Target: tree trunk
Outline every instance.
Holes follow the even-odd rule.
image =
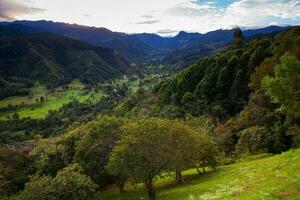
[[[176,171],[176,180],[177,184],[183,184],[183,180],[182,176],[181,171]]]
[[[205,166],[202,166],[203,172],[204,174],[205,172]]]
[[[146,188],[148,195],[149,199],[151,200],[155,200],[156,198],[155,189],[154,191],[153,184],[153,178],[149,178],[145,183]]]
[[[120,178],[120,179],[116,181],[116,183],[119,189],[120,193],[124,193],[125,192],[124,187],[126,182],[126,178]]]
[[[197,170],[197,171],[200,176],[202,174],[200,170],[199,169],[198,167]]]

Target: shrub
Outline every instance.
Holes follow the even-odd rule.
[[[12,199],[17,200],[78,200],[87,200],[92,198],[96,191],[97,185],[91,181],[91,180],[88,176],[81,174],[81,169],[78,164],[73,164],[59,171],[57,175],[53,178],[46,176],[41,177],[37,176],[33,177],[30,182],[27,183],[24,190],[19,195],[12,198]]]
[[[274,139],[273,134],[264,127],[260,126],[255,126],[243,130],[242,132],[241,130],[241,136],[236,146],[236,150],[238,154],[254,154],[263,152],[267,152],[271,150]]]

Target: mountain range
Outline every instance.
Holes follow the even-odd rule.
[[[125,56],[133,62],[143,62],[147,59],[152,58],[155,56],[160,58],[163,56],[170,56],[174,52],[191,50],[199,52],[199,50],[209,51],[228,44],[233,40],[233,30],[224,30],[220,29],[203,34],[199,33],[190,33],[182,31],[173,37],[162,37],[156,34],[147,33],[133,34],[129,34],[118,32],[114,32],[108,29],[104,28],[91,27],[74,24],[63,23],[43,20],[39,21],[26,21],[5,22],[1,22],[0,25],[14,27],[19,29],[28,33],[34,33],[49,32],[81,40],[97,46],[101,46],[115,49]],[[287,29],[289,27],[272,26],[249,30],[244,30],[243,33],[245,37],[252,37],[261,34],[269,34]]]

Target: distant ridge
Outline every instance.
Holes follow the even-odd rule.
[[[25,21],[5,22],[1,22],[0,25],[16,27],[27,32],[49,32],[81,40],[97,46],[102,46],[115,49],[117,50],[134,62],[142,61],[155,55],[166,55],[174,51],[185,49],[189,49],[202,48],[203,45],[214,45],[223,46],[231,42],[233,38],[232,37],[233,30],[225,30],[221,29],[205,33],[206,34],[194,33],[190,33],[182,31],[173,37],[162,37],[156,34],[147,33],[135,34],[130,34],[115,32],[105,28],[100,28],[71,24],[41,20],[42,21]],[[245,30],[243,32],[246,37],[251,37],[258,34],[269,34],[287,29],[289,27],[270,26],[269,27]]]

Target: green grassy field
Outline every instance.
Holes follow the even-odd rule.
[[[0,113],[0,120],[5,120],[16,112],[18,113],[20,118],[30,117],[34,119],[39,119],[43,118],[47,115],[49,110],[57,110],[65,104],[69,103],[70,101],[77,100],[80,102],[84,102],[95,103],[101,99],[105,94],[101,91],[97,92],[94,90],[84,90],[85,85],[78,80],[75,80],[69,84],[68,83],[69,89],[64,90],[60,87],[56,88],[54,92],[49,91],[43,86],[37,83],[31,90],[32,96],[16,96],[7,98],[0,101],[0,108],[8,106],[9,104],[14,105],[18,105],[15,111],[8,111]],[[46,97],[47,92],[47,100],[43,103],[37,102],[36,99],[38,99],[42,96]]]
[[[300,148],[278,155],[251,161],[245,161],[230,165],[220,167],[216,172],[209,172],[201,177],[194,169],[184,172],[185,182],[183,185],[176,185],[171,177],[163,180],[156,181],[157,199],[160,200],[211,200],[215,199],[222,200],[230,199],[251,200],[278,200],[282,199],[295,200],[300,200]],[[116,188],[111,188],[99,195],[97,200],[132,200],[147,199],[143,188],[139,185],[135,187],[129,184],[126,186],[127,192],[123,194],[119,194]]]

